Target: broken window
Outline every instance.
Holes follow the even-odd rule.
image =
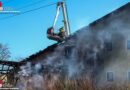
[[[111,82],[114,81],[114,76],[113,72],[107,72],[107,81]]]
[[[105,49],[108,51],[112,51],[112,42],[111,41],[107,41],[106,43],[105,41]]]
[[[129,81],[130,79],[130,72],[129,70],[127,74],[128,74],[127,77]]]
[[[127,50],[129,50],[130,48],[130,40],[127,40]]]
[[[70,57],[72,53],[73,46],[66,46],[64,50],[65,50],[65,56],[66,58],[70,58]]]

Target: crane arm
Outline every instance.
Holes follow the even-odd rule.
[[[55,18],[53,24],[53,29],[54,29],[56,22],[57,21],[60,10],[60,5],[58,5],[57,8],[57,10]]]

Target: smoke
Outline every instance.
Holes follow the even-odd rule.
[[[37,87],[43,88],[43,84],[45,88],[46,86],[45,82],[50,80],[46,80],[47,77],[52,78],[50,79],[54,81],[50,81],[48,88],[49,87],[53,86],[54,82],[55,82],[61,77],[78,78],[79,78],[84,74],[88,75],[92,75],[95,70],[97,67],[95,66],[98,59],[98,54],[102,51],[104,47],[103,43],[103,39],[98,35],[91,32],[89,31],[91,30],[82,30],[79,35],[76,35],[76,40],[73,41],[73,39],[68,40],[64,45],[59,45],[59,46],[52,55],[45,59],[46,60],[40,60],[42,61],[34,65],[31,64],[31,62],[26,65],[21,67],[21,72],[20,70],[18,76],[21,77],[20,80],[22,84],[18,83],[17,86],[18,88],[24,87],[24,89],[23,90],[31,85],[35,88],[39,88]],[[70,42],[71,42],[71,46],[66,44]],[[40,84],[42,81],[42,85]],[[38,83],[38,87],[37,85]]]
[[[30,76],[32,72],[31,65],[31,63],[27,63],[26,66],[21,66],[21,71],[18,72],[19,75],[24,76]]]
[[[57,47],[54,52],[45,59],[41,60],[33,66],[30,62],[26,65],[21,67],[21,71],[19,73],[19,77],[28,77],[31,79],[27,80],[21,80],[19,81],[24,81],[24,84],[20,84],[16,86],[21,87],[20,85],[24,86],[22,87],[26,87],[29,85],[25,82],[31,82],[31,85],[35,88],[41,87],[39,88],[42,90],[44,88],[53,86],[56,81],[61,77],[78,78],[82,77],[83,75],[88,76],[95,78],[100,77],[105,70],[109,70],[110,67],[121,64],[120,61],[117,65],[116,58],[117,58],[123,57],[120,55],[124,55],[122,53],[123,51],[125,55],[126,54],[123,50],[124,46],[124,42],[128,35],[129,30],[130,26],[126,23],[130,22],[130,18],[129,18],[126,13],[128,12],[124,12],[116,15],[115,16],[111,15],[111,17],[107,18],[106,21],[97,22],[97,24],[95,25],[90,25],[89,27],[85,27],[75,33],[72,37],[62,44]],[[48,84],[49,82],[49,86],[47,86]],[[32,82],[34,82],[36,83],[32,83]],[[112,48],[111,46],[112,43]],[[40,84],[37,83],[42,83]]]

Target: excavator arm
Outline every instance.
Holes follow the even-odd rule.
[[[57,5],[57,9],[56,14],[52,27],[48,28],[47,33],[47,37],[52,40],[54,40],[60,42],[62,41],[69,36],[68,24],[67,21],[65,9],[65,2],[58,2]],[[64,21],[65,31],[64,38],[59,36],[58,34],[54,33],[54,29],[58,18],[61,7],[62,9],[62,10]]]

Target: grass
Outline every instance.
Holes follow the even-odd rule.
[[[130,90],[130,83],[119,84],[115,84],[107,85],[100,87],[102,86],[98,86],[90,79],[85,79],[75,80],[65,79],[63,80],[59,80],[55,83],[53,87],[52,87],[47,90]]]
[[[90,80],[85,79],[83,80],[71,80],[67,78],[67,79],[62,80],[62,79],[57,81],[54,85],[54,86],[49,89],[52,90],[94,90],[95,89],[95,85],[92,84],[94,83]]]
[[[27,79],[23,82],[26,83],[27,83],[25,88],[27,88],[24,90],[130,90],[130,83],[119,84],[115,83],[116,84],[111,84],[103,86],[97,86],[94,81],[95,80],[89,79],[91,78],[85,79],[87,78],[77,79],[61,78],[58,76],[51,75],[53,76],[45,77],[44,78],[43,82],[42,80],[36,84],[40,85],[40,87],[35,87],[35,83],[34,82],[35,80],[33,76],[32,80],[30,77],[29,79],[31,79],[31,80],[31,83],[30,80],[28,80]]]

